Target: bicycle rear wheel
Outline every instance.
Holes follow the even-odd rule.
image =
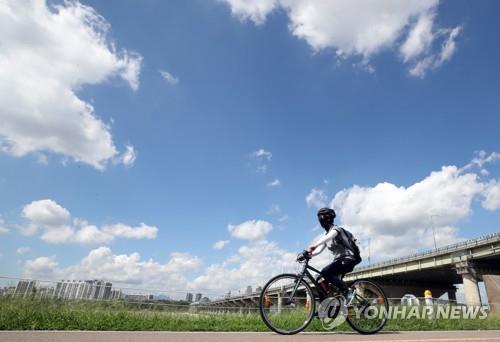
[[[314,315],[315,309],[315,301],[313,291],[306,281],[302,280],[295,274],[281,274],[269,280],[262,290],[259,303],[260,313],[265,324],[272,330],[280,334],[290,335],[295,334],[305,329],[311,321]],[[291,293],[300,279],[300,282],[294,295]]]
[[[347,307],[348,311],[346,319],[349,325],[355,330],[362,334],[373,334],[381,330],[388,320],[388,301],[383,291],[378,285],[371,281],[365,280],[357,280],[351,285],[355,290],[352,299],[348,301]]]

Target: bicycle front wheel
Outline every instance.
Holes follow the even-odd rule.
[[[348,312],[346,319],[349,325],[355,330],[362,334],[373,334],[381,330],[388,320],[388,310],[389,308],[388,301],[382,289],[374,282],[367,280],[358,280],[353,283],[354,292],[352,299],[348,300],[347,308]]]
[[[305,329],[311,321],[314,315],[316,305],[313,292],[308,283],[294,274],[281,274],[269,280],[262,290],[259,303],[260,313],[265,324],[272,330],[280,334],[290,335],[295,334]],[[293,292],[296,287],[295,294]]]

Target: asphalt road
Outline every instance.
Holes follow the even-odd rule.
[[[237,333],[223,332],[219,333],[213,332],[108,332],[74,331],[70,332],[62,331],[0,331],[0,341],[5,342],[35,341],[40,342],[92,342],[96,341],[111,342],[184,342],[222,342],[227,341],[250,342],[284,341],[305,342],[332,341],[338,342],[351,341],[371,341],[414,342],[420,341],[433,342],[500,341],[500,330],[494,331],[451,331],[429,332],[383,332],[370,336],[365,336],[354,333],[303,333],[291,336],[283,336],[272,333]]]

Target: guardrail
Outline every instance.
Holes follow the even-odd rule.
[[[405,262],[434,255],[445,254],[454,251],[462,249],[464,247],[472,247],[489,242],[493,241],[500,240],[500,232],[496,232],[498,233],[489,234],[475,239],[471,239],[466,241],[445,246],[439,248],[417,253],[404,257],[396,258],[370,265],[363,266],[355,268],[353,272],[362,271],[369,269],[377,268],[390,265],[397,264]]]

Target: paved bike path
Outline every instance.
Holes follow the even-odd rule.
[[[234,341],[243,342],[271,342],[278,341],[309,342],[331,341],[340,342],[357,341],[417,342],[421,341],[432,342],[500,342],[500,330],[494,331],[463,331],[415,332],[383,332],[370,336],[366,336],[353,333],[302,333],[291,336],[283,336],[272,333],[224,332],[126,332],[80,331],[0,331],[0,341],[5,342],[92,342],[96,341],[109,342],[207,342],[230,342]]]

